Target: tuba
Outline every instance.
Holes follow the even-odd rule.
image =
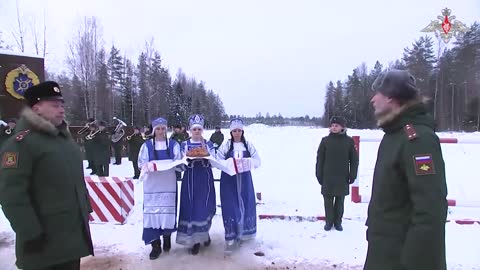
[[[119,121],[114,131],[114,133],[111,137],[111,141],[114,143],[116,143],[121,140],[124,135],[125,135],[125,130],[122,128],[127,126],[127,124],[123,121],[115,117],[113,117],[113,120]]]
[[[91,122],[86,124],[83,128],[78,131],[77,134],[82,134],[87,131],[90,127],[92,125],[96,123],[98,121],[96,120],[95,120]]]

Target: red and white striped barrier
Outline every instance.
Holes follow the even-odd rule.
[[[357,178],[351,187],[351,201],[355,203],[367,203],[371,200],[369,196],[364,196],[360,195],[359,184],[359,179]],[[480,207],[480,201],[474,201],[460,200],[448,199],[448,206],[471,207],[476,208]],[[476,140],[471,138],[469,139],[445,138],[440,138],[440,143],[469,144],[480,144],[480,140],[478,139]],[[382,138],[360,138],[360,136],[352,136],[355,143],[355,147],[359,156],[360,156],[360,142],[380,142]]]
[[[270,215],[260,214],[258,216],[260,220],[275,220],[300,221],[308,221],[310,222],[323,221],[325,220],[325,216],[301,216],[279,215]],[[464,219],[459,219],[457,220],[446,220],[446,223],[453,222],[460,225],[468,225],[479,224],[480,226],[480,221],[476,220]],[[359,218],[356,219],[352,218],[344,217],[343,220],[349,220],[360,221],[364,222],[365,221]]]
[[[127,218],[132,211],[134,206],[134,185],[132,179],[116,177],[85,177],[90,201],[93,211],[90,216],[90,223],[105,223],[124,224]]]
[[[443,138],[439,138],[441,144],[480,144],[480,139],[468,138],[453,138],[445,137]],[[380,142],[381,140],[382,139],[377,137],[371,138],[361,138],[360,140],[360,136],[353,136],[352,138],[358,137],[357,138],[362,142]]]
[[[277,220],[298,221],[308,221],[313,222],[318,221],[322,221],[326,220],[326,216],[305,216],[293,215],[295,216],[287,215],[274,215],[260,214],[258,216],[260,220]],[[344,217],[343,219],[346,220],[352,220],[354,219]]]

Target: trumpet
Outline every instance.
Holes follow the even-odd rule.
[[[91,122],[86,124],[83,128],[78,131],[77,134],[82,134],[89,129],[91,125],[95,124],[98,121],[96,120],[95,120]]]
[[[86,140],[90,140],[94,138],[96,134],[100,132],[102,130],[98,129],[94,132],[92,132],[85,137]]]
[[[131,138],[136,134],[134,133],[131,134],[127,136],[126,137],[127,140],[131,140]]]

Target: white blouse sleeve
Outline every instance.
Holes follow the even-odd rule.
[[[230,145],[230,139],[229,139],[220,146],[217,151],[216,158],[216,159],[220,160],[224,160],[226,155],[227,155]]]
[[[180,145],[179,143],[175,143],[173,150],[174,156],[174,160],[181,160],[183,156],[182,153],[181,148],[180,150]]]
[[[149,162],[149,158],[148,149],[146,145],[146,143],[143,143],[140,149],[138,157],[138,167],[141,169],[145,164]]]
[[[186,155],[187,149],[187,144],[185,140],[184,142],[180,143],[180,152],[182,157]]]
[[[254,167],[255,168],[256,168],[260,167],[261,163],[261,160],[259,155],[256,149],[252,143],[250,142],[246,143],[248,144],[249,151],[252,159],[252,163]]]

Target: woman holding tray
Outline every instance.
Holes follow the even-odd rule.
[[[222,171],[220,182],[220,192],[222,215],[225,231],[225,237],[226,243],[225,252],[230,253],[241,243],[239,242],[255,238],[257,228],[256,223],[256,208],[255,193],[250,169],[259,167],[261,163],[258,153],[253,145],[250,141],[247,142],[244,136],[243,121],[240,119],[232,119],[230,125],[230,132],[231,138],[220,147],[217,151],[217,159],[222,160],[232,158],[236,161],[235,168],[237,173],[232,176]]]
[[[212,219],[216,212],[216,195],[212,170],[209,158],[215,155],[215,151],[211,142],[207,141],[202,137],[204,122],[203,116],[199,115],[193,115],[189,119],[191,138],[183,142],[181,146],[182,155],[186,155],[188,164],[183,176],[181,187],[179,218],[176,243],[190,247],[190,253],[194,255],[198,254],[202,243],[206,246],[210,246],[210,239],[209,232],[212,223]]]
[[[148,172],[143,183],[144,194],[143,209],[143,234],[142,238],[146,245],[151,244],[152,248],[150,255],[151,260],[158,258],[162,251],[160,236],[163,236],[163,251],[168,252],[171,247],[171,233],[176,230],[177,202],[177,184],[176,180],[175,167],[164,171],[149,170],[153,165],[153,161],[164,160],[169,160],[174,161],[182,158],[179,144],[175,140],[167,139],[167,121],[162,118],[157,118],[152,123],[152,137],[145,142],[141,147],[138,159],[138,167]]]

